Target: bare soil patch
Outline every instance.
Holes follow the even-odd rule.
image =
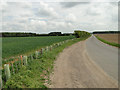
[[[118,42],[118,37],[120,34],[94,34],[101,38],[107,41],[116,43],[120,44],[120,42]]]

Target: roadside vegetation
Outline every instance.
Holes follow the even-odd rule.
[[[119,47],[120,49],[120,44],[112,42],[107,41],[103,39],[100,37],[96,36],[97,39],[103,42],[112,46]]]
[[[78,30],[74,31],[74,33],[76,38],[81,38],[86,37],[91,35],[91,34],[85,31],[81,31]]]
[[[18,73],[14,75],[8,80],[4,86],[4,88],[47,88],[47,85],[50,84],[49,76],[53,69],[54,63],[55,58],[56,60],[56,55],[57,57],[59,53],[63,51],[63,49],[77,42],[87,39],[89,36],[88,37],[80,38],[74,40],[68,41],[70,42],[65,43],[61,46],[56,48],[51,51],[49,51],[43,54],[40,59],[33,60],[33,61],[29,63],[29,65],[25,67],[25,66],[22,67]]]
[[[11,73],[11,77],[6,81],[5,73],[3,69],[2,72],[2,76],[3,88],[47,88],[47,85],[50,84],[50,80],[49,78],[50,74],[53,70],[54,64],[54,62],[59,53],[63,51],[63,49],[77,42],[87,39],[89,36],[90,38],[90,34],[89,34],[85,32],[81,34],[79,32],[75,32],[77,38],[73,40],[69,40],[69,41],[61,45],[60,46],[44,52],[38,57],[40,58],[35,58],[31,60],[28,55],[28,61],[27,59],[28,64],[26,65],[23,64],[22,66],[18,67],[19,66],[19,62],[17,61],[13,62],[16,63],[13,65],[15,73]],[[61,39],[62,38],[56,37],[35,37],[37,38],[32,37],[28,37],[26,41],[24,41],[27,44],[20,44],[21,46],[21,48],[23,51],[25,46],[27,48],[28,45],[32,45],[33,49],[37,46],[35,46],[31,43],[35,43],[35,45],[40,46],[36,48],[38,48],[42,47],[42,48],[47,45],[47,46],[57,42],[75,38],[71,35],[69,37],[65,37]],[[9,52],[16,47],[16,49],[15,51],[14,49],[12,55],[16,55],[17,48],[20,48],[16,46],[17,42],[19,46],[19,42],[23,42],[22,38],[18,37],[20,38],[14,38],[12,39],[16,41],[15,44],[9,45],[10,42],[12,42],[11,39],[7,39],[8,47],[14,47],[10,49],[6,47],[9,50],[8,54],[12,52]],[[44,40],[40,41],[40,38],[44,38]],[[36,44],[40,44],[38,43],[42,44],[41,46]],[[11,70],[12,70],[11,66],[10,69]],[[78,34],[79,38],[77,36]],[[34,42],[38,41],[37,42],[37,43]],[[26,49],[29,50],[29,49],[30,48]],[[27,41],[28,39],[28,43]],[[21,49],[17,49],[19,50]]]

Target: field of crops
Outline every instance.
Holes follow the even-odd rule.
[[[118,37],[120,34],[94,34],[97,36],[109,42],[115,43],[119,44],[118,43],[120,44],[118,41]]]
[[[2,86],[6,88],[13,87],[25,88],[26,87],[38,87],[42,88],[41,87],[45,88],[46,86],[45,87],[44,83],[49,83],[49,76],[49,75],[53,68],[54,60],[55,60],[57,55],[65,48],[79,41],[87,39],[90,35],[86,33],[84,33],[81,35],[85,34],[85,36],[81,36],[80,32],[80,38],[76,38],[75,40],[75,36],[69,35],[71,36],[55,36],[37,37],[6,37],[2,38],[2,56],[3,58],[2,63],[2,67],[0,67],[2,72],[2,79],[0,76],[0,89]],[[78,35],[77,32],[76,35]],[[44,78],[47,77],[48,77],[48,78]],[[1,72],[0,73],[1,76]],[[31,77],[31,81],[30,79]],[[47,80],[48,82],[46,82]],[[43,76],[45,77],[42,77]]]
[[[48,46],[54,43],[55,43],[66,40],[72,38],[70,39],[74,38],[74,36],[70,37],[72,36],[50,36],[46,37],[8,37],[2,38],[2,58],[7,58],[9,57],[18,55],[28,53],[26,52],[31,52],[36,50],[42,47]]]

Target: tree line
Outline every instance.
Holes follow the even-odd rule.
[[[75,35],[77,37],[75,38],[85,37],[90,35],[91,34],[85,31],[83,31],[75,30],[74,33],[63,33],[63,34],[60,32],[51,32],[47,34],[43,34],[31,33],[17,32],[4,32],[0,33],[0,37],[29,37],[42,36],[70,36],[71,34],[71,36]]]
[[[120,34],[120,31],[94,31],[93,34]]]
[[[31,33],[17,32],[2,32],[1,34],[0,32],[0,37],[28,37],[41,36],[64,36],[75,35],[72,33],[63,33],[63,34],[60,32],[51,32],[47,34],[43,34]]]

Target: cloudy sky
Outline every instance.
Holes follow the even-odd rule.
[[[2,19],[0,19],[0,23],[2,23],[0,26],[1,28],[2,26],[2,32],[27,32],[42,33],[46,33],[54,31],[59,31],[64,33],[67,32],[72,32],[77,29],[82,30],[84,30],[90,32],[98,30],[118,30],[118,3],[112,2],[44,2],[40,1],[42,2],[5,2],[1,3],[0,8],[0,16],[2,16]]]

